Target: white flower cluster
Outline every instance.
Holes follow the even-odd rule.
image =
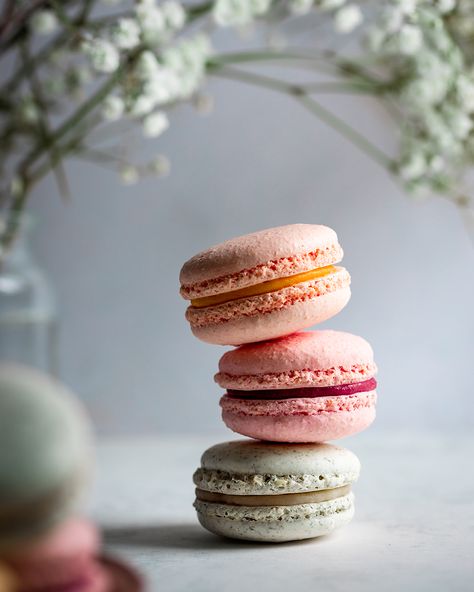
[[[120,50],[127,50],[132,49],[138,46],[140,42],[140,36],[141,30],[137,21],[132,18],[120,18],[111,26],[110,35],[111,42]]]
[[[162,134],[169,126],[169,121],[165,113],[159,109],[164,106],[177,101],[188,99],[195,93],[202,81],[205,71],[206,61],[211,54],[211,47],[208,37],[203,34],[199,34],[180,41],[175,45],[166,49],[158,56],[151,49],[145,50],[141,53],[132,72],[121,88],[120,95],[110,95],[104,102],[102,112],[105,119],[111,121],[117,120],[124,115],[141,118],[143,122],[143,132],[146,137],[156,137]]]
[[[169,174],[171,166],[167,157],[158,153],[146,166],[138,166],[128,163],[124,163],[120,166],[119,171],[120,179],[124,185],[132,185],[138,182],[143,177],[150,174],[157,177],[164,177]]]
[[[82,49],[89,58],[93,68],[100,73],[110,73],[116,71],[120,63],[120,53],[116,46],[111,43],[110,41],[96,37],[91,37],[87,36],[82,43]]]
[[[350,33],[363,22],[363,16],[360,7],[354,3],[347,3],[347,0],[288,0],[288,8],[291,13],[298,16],[308,14],[314,7],[323,11],[333,12],[334,28],[338,33]],[[266,15],[276,2],[272,0],[215,0],[212,13],[214,21],[220,26],[245,26],[257,18]]]
[[[426,190],[445,191],[455,186],[459,170],[470,145],[474,145],[473,131],[474,125],[474,75],[466,66],[461,49],[454,43],[443,16],[456,8],[456,0],[390,0],[381,13],[376,26],[369,31],[367,41],[370,48],[388,73],[392,82],[390,92],[401,106],[405,119],[401,132],[401,151],[398,171],[408,188],[414,191]]]
[[[176,101],[190,98],[200,84],[204,75],[206,61],[211,53],[211,46],[207,36],[200,34],[180,41],[175,45],[164,50],[159,58],[152,50],[145,50],[140,56],[132,74],[133,84],[124,88],[124,101],[127,113],[133,116],[141,117],[149,114],[156,108]]]
[[[333,22],[336,32],[344,34],[349,33],[356,29],[363,21],[363,15],[359,6],[354,3],[348,3],[347,0],[289,0],[289,9],[291,13],[298,16],[307,14],[314,8],[318,9],[325,12],[333,12]]]
[[[153,46],[161,44],[169,39],[174,33],[178,31],[184,26],[186,19],[186,13],[182,5],[178,2],[174,0],[167,0],[159,5],[153,0],[139,0],[135,8],[136,18],[140,28],[143,42],[148,45]]]
[[[137,49],[140,54],[132,71],[128,72],[119,94],[111,95],[104,100],[102,107],[102,116],[109,121],[114,121],[125,115],[142,118],[143,122],[143,132],[146,137],[156,137],[165,131],[169,124],[166,114],[158,110],[161,106],[190,97],[198,87],[204,74],[206,61],[210,53],[210,44],[207,36],[200,35],[171,44],[171,39],[185,24],[187,15],[182,5],[175,0],[167,0],[159,3],[155,0],[138,0],[134,7],[134,15],[120,18],[103,30],[100,36],[85,36],[82,45],[82,49],[89,59],[94,70],[99,73],[112,73],[119,67],[122,53]]]
[[[268,12],[272,4],[272,0],[215,0],[212,13],[214,21],[219,25],[224,27],[229,26],[243,26],[248,24],[258,17],[263,15]]]
[[[363,22],[363,16],[360,7],[355,4],[348,4],[343,6],[336,11],[334,17],[334,26],[337,32],[342,33],[350,33]]]
[[[34,12],[30,20],[30,24],[33,32],[38,35],[43,36],[49,35],[55,31],[58,27],[58,20],[53,10],[47,9],[41,9]]]
[[[104,31],[95,37],[86,36],[82,44],[83,50],[89,58],[94,69],[100,73],[110,73],[116,70],[120,63],[120,52],[132,50],[140,45],[151,48],[155,48],[169,42],[173,35],[183,27],[186,21],[186,12],[182,5],[175,0],[167,0],[159,4],[154,0],[138,0],[135,5],[134,16],[119,18]]]
[[[474,55],[474,2],[471,0],[453,0],[452,4],[454,5],[448,14],[449,18],[447,24],[450,31],[454,39],[472,56]]]

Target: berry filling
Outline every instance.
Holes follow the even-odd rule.
[[[377,383],[375,377],[371,379],[354,383],[320,387],[308,387],[284,389],[266,390],[239,390],[227,389],[227,395],[232,398],[247,399],[274,400],[296,398],[312,398],[333,396],[350,395],[358,393],[372,391],[376,389]]]

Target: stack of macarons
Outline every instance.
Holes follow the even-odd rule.
[[[195,336],[208,343],[237,346],[222,356],[215,380],[225,391],[220,402],[224,422],[233,431],[259,441],[243,440],[219,444],[205,451],[194,477],[196,492],[195,505],[201,525],[214,533],[236,538],[263,541],[287,541],[321,536],[350,521],[354,510],[351,485],[359,475],[360,463],[352,452],[325,442],[354,434],[366,428],[375,418],[376,388],[376,368],[371,347],[364,339],[350,333],[328,330],[302,331],[336,315],[350,299],[350,274],[339,264],[343,255],[336,233],[324,225],[294,224],[265,230],[230,240],[199,253],[184,264],[180,275],[181,295],[191,302],[185,314]]]
[[[135,592],[141,589],[140,580],[127,566],[101,556],[101,542],[98,530],[92,522],[77,515],[78,501],[86,486],[91,472],[92,450],[91,430],[86,416],[76,399],[62,386],[48,377],[30,369],[11,365],[0,365],[0,592]]]

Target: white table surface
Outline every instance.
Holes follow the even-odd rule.
[[[353,523],[334,534],[310,541],[275,545],[248,543],[223,539],[208,533],[198,524],[193,507],[194,491],[191,477],[203,450],[224,438],[150,438],[100,441],[98,475],[92,498],[92,515],[103,526],[108,550],[134,564],[146,577],[150,592],[220,592],[321,590],[332,592],[382,591],[451,592],[474,591],[474,436],[466,434],[421,434],[387,433],[370,430],[341,443],[356,452],[362,463],[361,477],[355,487],[356,513]]]

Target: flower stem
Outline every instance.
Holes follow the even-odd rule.
[[[55,143],[59,141],[97,107],[113,89],[119,81],[125,70],[125,64],[121,64],[117,70],[113,73],[93,95],[78,108],[76,112],[63,122],[51,135],[48,143],[39,142],[27,156],[21,164],[20,168],[23,172],[40,157],[49,148],[48,144]],[[131,60],[136,58],[138,54],[137,52],[129,59]]]
[[[134,62],[143,50],[139,47],[128,57],[127,61],[122,63],[116,71],[102,84],[97,91],[54,131],[46,138],[42,137],[19,165],[18,170],[18,176],[23,182],[24,186],[22,191],[13,198],[7,210],[5,228],[0,237],[0,255],[8,249],[15,237],[20,217],[28,199],[33,185],[55,166],[64,155],[72,150],[80,140],[76,137],[69,143],[58,146],[61,140],[83,122],[83,120],[95,110],[118,83],[130,64]],[[31,174],[30,169],[37,161],[47,153],[51,153],[51,160],[43,165],[36,173]]]
[[[332,113],[311,97],[307,95],[302,95],[296,98],[304,107],[325,123],[343,136],[356,146],[368,156],[388,171],[392,172],[394,165],[393,160],[360,133],[349,125],[343,120]]]
[[[293,84],[266,76],[232,68],[224,67],[220,68],[216,66],[211,68],[210,73],[212,75],[233,79],[279,92],[291,96],[322,121],[342,135],[385,169],[391,172],[393,168],[393,162],[386,154],[373,144],[364,136],[344,121],[321,105],[310,96],[310,92],[305,89],[304,85],[299,85]]]

